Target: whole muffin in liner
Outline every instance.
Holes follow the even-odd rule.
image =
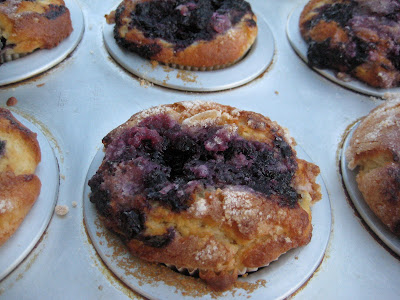
[[[242,0],[228,0],[216,1],[200,0],[196,1],[182,0],[163,1],[159,0],[124,0],[115,11],[106,16],[107,21],[110,25],[115,23],[114,34],[117,43],[122,47],[147,59],[157,61],[166,65],[180,69],[209,71],[228,67],[243,58],[255,41],[257,34],[257,19],[251,9],[250,4]]]
[[[174,266],[181,271],[196,272],[213,290],[225,290],[232,286],[239,275],[267,265],[289,250],[306,244],[310,241],[312,233],[310,205],[321,198],[320,188],[315,180],[320,171],[317,166],[296,157],[295,143],[286,130],[262,115],[211,102],[192,101],[158,106],[138,113],[104,137],[105,157],[97,172],[90,180],[91,193],[90,197],[106,227],[119,234],[132,254],[145,260]]]

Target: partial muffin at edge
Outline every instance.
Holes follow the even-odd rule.
[[[0,246],[6,242],[17,230],[32,207],[39,196],[41,185],[40,179],[34,173],[41,159],[40,147],[36,137],[38,135],[22,124],[13,116],[9,110],[0,107]]]
[[[396,235],[400,237],[400,165],[399,161],[400,157],[400,100],[389,100],[374,109],[366,116],[362,120],[352,136],[348,149],[346,149],[346,159],[349,161],[348,166],[351,170],[358,168],[358,172],[356,179],[359,188],[367,204],[379,219]]]
[[[41,154],[39,144],[37,140],[37,134],[33,132],[21,123],[13,116],[9,110],[0,107],[0,172],[11,171],[16,175],[27,174],[33,174],[37,166],[41,160]]]
[[[304,8],[301,14],[299,24],[301,34],[308,45],[307,55],[309,64],[314,67],[332,69],[338,72],[338,77],[347,81],[351,76],[373,87],[380,88],[390,88],[400,86],[400,54],[399,50],[400,36],[400,3],[395,0],[370,0],[366,1],[358,0],[311,0]]]
[[[70,35],[73,30],[70,13],[63,0],[51,0],[23,1],[25,0],[15,1],[7,0],[0,3],[0,56],[1,62],[12,60],[30,53],[38,49],[50,49],[55,47],[62,41]]]

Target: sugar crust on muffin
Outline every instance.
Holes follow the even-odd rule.
[[[99,169],[89,182],[91,189],[90,200],[94,203],[101,218],[106,226],[121,236],[131,253],[145,260],[198,271],[200,277],[214,290],[224,290],[232,286],[239,274],[265,266],[290,249],[304,245],[310,241],[312,233],[310,205],[321,198],[320,187],[315,181],[320,169],[316,165],[297,158],[294,148],[295,143],[286,130],[262,115],[211,102],[192,101],[158,106],[138,113],[104,137],[105,157]]]
[[[242,0],[199,1],[179,0],[168,1],[152,0],[124,0],[115,11],[106,16],[107,22],[111,24],[115,22],[114,35],[117,43],[122,47],[147,59],[154,60],[171,66],[199,70],[209,70],[222,68],[233,64],[242,58],[248,51],[256,39],[257,33],[257,19],[248,3]]]

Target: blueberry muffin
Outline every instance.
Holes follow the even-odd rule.
[[[239,275],[269,264],[290,249],[305,245],[310,241],[312,233],[310,205],[321,198],[320,187],[315,181],[320,169],[316,165],[297,158],[293,140],[283,128],[262,115],[211,102],[194,101],[163,105],[145,110],[134,115],[125,123],[115,129],[103,138],[105,156],[99,169],[89,182],[91,189],[90,197],[106,227],[119,234],[132,254],[142,259],[196,272],[213,290],[225,290],[232,286]]]
[[[301,15],[299,24],[301,33],[308,45],[307,57],[310,65],[321,69],[328,68],[337,71],[339,77],[346,80],[349,75],[373,87],[380,88],[386,88],[399,87],[400,81],[400,2],[396,0],[311,0],[305,7]]]
[[[56,46],[69,35],[73,31],[70,17],[70,13],[63,0],[0,0],[0,63],[12,60],[26,55],[38,49],[50,49]]]
[[[168,1],[158,0],[124,0],[115,11],[106,16],[107,22],[111,24],[115,22],[114,35],[117,43],[122,47],[147,59],[154,60],[171,66],[197,70],[207,70],[216,69],[228,66],[240,60],[247,52],[256,39],[257,31],[256,17],[252,11],[249,3],[242,0],[172,0]]]
[[[18,228],[38,197],[41,189],[41,183],[38,177],[34,174],[35,170],[41,159],[41,155],[39,145],[35,134],[23,125],[6,109],[0,108],[0,245],[6,242]]]
[[[400,157],[400,100],[388,101],[373,110],[362,120],[352,136],[348,149],[346,151],[346,157],[349,162],[348,167],[353,170],[357,168],[358,173],[356,179],[359,188],[367,204],[379,219],[395,234],[400,237],[400,165],[399,161]]]

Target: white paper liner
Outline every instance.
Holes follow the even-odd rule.
[[[187,275],[193,276],[197,276],[199,272],[199,269],[197,268],[192,269],[184,267],[178,267],[174,265],[170,264],[165,264],[167,267],[182,274]],[[238,275],[241,276],[247,273],[250,273],[258,271],[261,268],[268,266],[269,264],[264,266],[253,268],[248,268],[244,267],[243,269],[238,270]]]
[[[9,62],[25,56],[29,53],[16,53],[10,54],[4,53],[0,55],[0,64],[7,62]]]

